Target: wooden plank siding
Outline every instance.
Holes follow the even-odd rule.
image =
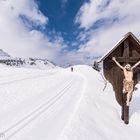
[[[129,35],[127,38],[108,55],[107,56],[103,61],[103,68],[105,77],[112,85],[115,92],[115,96],[118,103],[121,105],[122,97],[123,83],[124,75],[122,70],[112,61],[112,57],[116,57],[120,64],[124,66],[128,63],[132,66],[137,62],[140,60],[140,46],[133,36]],[[136,85],[140,80],[140,66],[139,66],[134,69],[134,85]]]

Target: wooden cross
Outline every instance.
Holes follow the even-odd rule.
[[[128,39],[124,41],[124,47],[123,56],[122,57],[118,57],[116,58],[118,62],[129,63],[129,64],[138,62],[140,59],[140,57],[130,57],[130,49],[129,40]]]
[[[130,57],[130,47],[129,40],[128,39],[124,41],[124,48],[122,57],[116,57],[117,61],[120,63],[124,63],[124,64],[128,63],[132,65],[133,64],[137,63],[140,59],[140,57]],[[129,108],[126,104],[127,96],[126,98],[127,95],[122,93],[121,95],[122,95],[121,99],[122,97],[122,105],[121,103],[122,109],[122,120],[124,120],[125,124],[128,124],[129,122]]]

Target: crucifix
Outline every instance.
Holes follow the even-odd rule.
[[[124,47],[123,56],[121,57],[116,57],[118,58],[113,57],[112,59],[123,71],[124,75],[123,86],[123,90],[121,96],[122,94],[122,104],[121,102],[122,110],[122,121],[123,119],[126,124],[130,123],[129,122],[129,106],[132,95],[134,89],[133,70],[135,68],[140,64],[140,57],[130,57],[130,48],[129,41],[128,39],[124,41]],[[121,63],[125,64],[124,68],[120,63]],[[130,66],[134,63],[135,63],[132,67]]]

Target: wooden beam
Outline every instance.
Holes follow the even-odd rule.
[[[127,38],[124,42],[124,46],[123,57],[127,57],[128,58],[130,54],[129,53],[130,46],[129,45],[129,40]]]
[[[139,61],[140,59],[140,57],[127,57],[129,58],[123,57],[116,57],[117,61],[120,62],[133,62],[131,63],[135,62],[135,63]]]

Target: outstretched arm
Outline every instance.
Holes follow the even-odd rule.
[[[131,68],[133,69],[139,65],[140,63],[140,61],[139,61]]]
[[[124,69],[123,66],[119,65],[121,64],[117,62],[115,57],[112,57],[112,60],[123,70]]]

